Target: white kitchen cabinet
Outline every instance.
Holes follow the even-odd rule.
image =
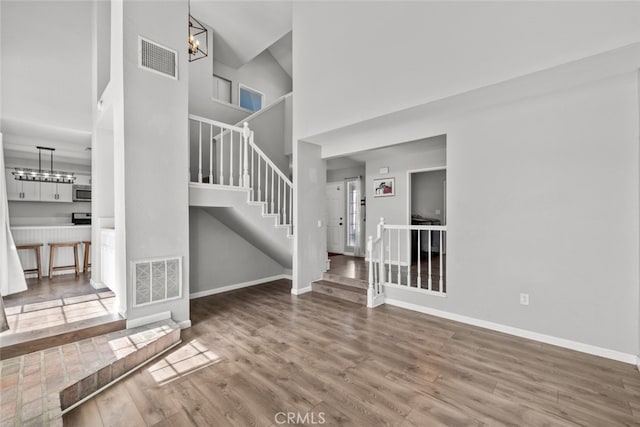
[[[20,182],[15,179],[12,173],[12,169],[5,169],[5,175],[7,190],[7,194],[8,200],[21,200],[21,190],[19,184]]]
[[[72,184],[61,184],[44,182],[40,184],[40,200],[47,202],[72,202]]]
[[[17,181],[12,173],[13,169],[7,167],[5,174],[7,185],[7,190],[8,200],[13,201],[34,201],[57,202],[63,202],[70,203],[73,201],[72,194],[72,184],[60,184],[44,182],[26,181]]]
[[[5,175],[7,183],[7,190],[8,200],[25,201],[36,201],[40,200],[40,187],[38,182],[24,181],[17,181],[12,173],[13,169],[6,168]]]

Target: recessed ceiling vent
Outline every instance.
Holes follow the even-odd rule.
[[[150,71],[176,79],[177,79],[177,52],[144,38],[140,36],[139,39],[139,66]]]

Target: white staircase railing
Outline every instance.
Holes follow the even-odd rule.
[[[189,115],[190,142],[192,163],[190,167],[191,182],[250,189],[249,196],[251,203],[264,204],[263,213],[276,216],[279,225],[287,226],[292,235],[293,213],[293,185],[291,181],[255,143],[255,136],[245,121],[243,127],[235,126],[193,115]],[[192,164],[197,154],[197,168]]]
[[[377,227],[377,238],[369,236],[367,244],[367,252],[369,272],[368,307],[374,307],[382,303],[384,299],[384,286],[392,286],[419,291],[442,296],[446,295],[446,226],[426,225],[387,225],[382,217]]]

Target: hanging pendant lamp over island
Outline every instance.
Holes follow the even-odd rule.
[[[76,178],[73,172],[55,171],[53,168],[53,156],[54,148],[37,146],[39,152],[38,156],[39,160],[38,169],[16,168],[12,173],[15,179],[21,181],[48,182],[63,184],[73,184]],[[42,170],[42,150],[50,151],[50,170]]]

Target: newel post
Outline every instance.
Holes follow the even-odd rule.
[[[242,183],[244,187],[249,187],[250,185],[249,167],[248,158],[248,148],[249,144],[248,143],[249,139],[252,135],[253,132],[250,131],[248,123],[244,121],[243,130],[243,142],[244,146],[243,171],[243,183]]]
[[[369,236],[367,240],[367,245],[368,267],[368,278],[367,301],[367,307],[373,307],[374,295],[374,274],[373,267],[374,269],[373,256],[373,237]]]
[[[380,240],[380,252],[379,265],[378,263],[379,269],[379,286],[381,287],[386,282],[385,267],[384,269],[385,261],[385,256],[384,251],[385,249],[384,229],[384,225],[385,225],[383,216],[382,218],[381,216],[380,221],[377,225],[377,236]]]

